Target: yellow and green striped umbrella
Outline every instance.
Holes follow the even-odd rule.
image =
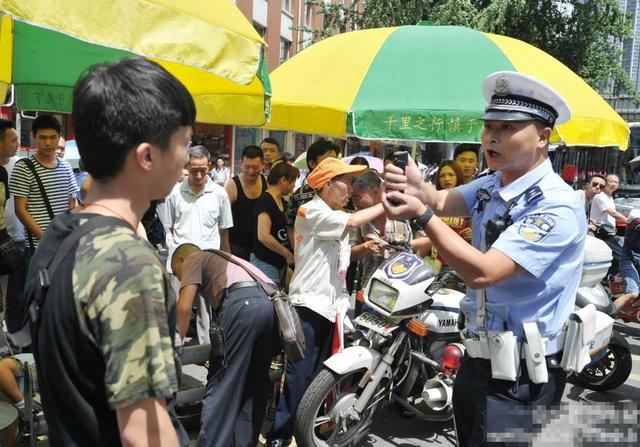
[[[560,62],[539,49],[515,39],[453,26],[405,26],[400,27],[364,30],[341,34],[312,45],[273,71],[270,77],[273,89],[271,122],[265,127],[336,136],[354,135],[366,139],[478,142],[482,123],[480,118],[486,105],[481,89],[483,81],[489,74],[501,70],[511,70],[528,74],[552,86],[568,101],[573,113],[571,121],[556,127],[552,141],[563,141],[569,145],[618,146],[623,149],[627,148],[629,131],[627,124],[601,97],[578,76]]]
[[[270,87],[264,57],[264,42],[232,1],[224,0],[0,0],[0,98],[4,98],[9,83],[15,86],[17,107],[22,110],[70,112],[72,88],[79,76],[92,64],[118,60],[124,57],[144,56],[159,63],[184,83],[196,101],[198,121],[225,124],[260,125],[268,118]]]

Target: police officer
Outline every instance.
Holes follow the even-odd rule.
[[[414,222],[423,228],[442,256],[466,281],[469,290],[461,303],[463,320],[461,324],[466,353],[455,381],[453,400],[458,446],[491,445],[494,441],[504,445],[525,445],[535,434],[535,409],[539,406],[548,408],[560,401],[566,382],[566,375],[559,365],[563,347],[565,322],[573,310],[575,296],[581,274],[586,223],[584,212],[573,191],[553,172],[548,156],[549,139],[554,125],[568,121],[571,111],[560,95],[548,86],[528,76],[512,72],[499,72],[491,75],[484,81],[483,92],[489,103],[482,118],[484,123],[481,139],[484,155],[492,174],[453,189],[436,191],[432,185],[423,183],[415,164],[410,159],[404,176],[398,167],[387,165],[385,176],[387,191],[383,199],[387,213],[396,219],[415,218]],[[432,214],[472,218],[473,246],[469,245],[437,217]]]

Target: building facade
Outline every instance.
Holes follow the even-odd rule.
[[[632,36],[617,43],[617,48],[622,51],[620,63],[622,67],[629,76],[632,84],[638,92],[640,89],[640,0],[618,0],[618,4],[621,10],[627,13],[631,21]],[[631,122],[635,122],[640,121],[640,108],[631,99],[627,94],[614,94],[610,84],[600,90],[603,96],[626,121]]]
[[[268,69],[270,73],[281,64],[313,43],[311,33],[297,30],[305,26],[312,28],[320,28],[323,23],[322,14],[318,14],[318,8],[308,3],[304,0],[236,0],[236,5],[263,38],[268,45],[266,58]],[[313,141],[314,136],[295,132],[279,131],[271,131],[254,128],[234,127],[231,133],[232,139],[226,147],[229,156],[232,169],[239,167],[242,149],[248,145],[257,144],[265,137],[275,138],[280,143],[281,151],[297,155],[305,151],[308,146]],[[352,4],[352,0],[323,0],[327,3],[341,3],[348,7]]]

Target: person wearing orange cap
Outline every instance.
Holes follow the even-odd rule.
[[[345,278],[350,259],[349,233],[351,229],[366,224],[384,213],[382,203],[350,214],[342,210],[349,200],[351,193],[351,179],[353,175],[363,173],[368,168],[360,165],[348,165],[335,158],[326,158],[319,163],[307,178],[308,185],[316,191],[316,196],[298,209],[294,227],[294,259],[296,268],[289,289],[290,298],[298,310],[306,340],[305,359],[287,364],[285,387],[277,408],[273,426],[268,436],[267,447],[283,447],[292,436],[296,411],[306,389],[320,370],[329,354],[335,318],[334,304],[345,292]]]

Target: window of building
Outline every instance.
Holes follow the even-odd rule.
[[[282,0],[281,6],[283,11],[289,12],[290,14],[291,10],[291,0]]]
[[[253,24],[254,28],[259,35],[260,35],[264,40],[266,36],[266,31],[267,31],[266,27],[263,26],[255,22],[253,22]]]
[[[289,59],[290,55],[291,42],[285,39],[281,39],[280,46],[280,58],[279,62],[280,64],[284,62]]]
[[[306,26],[311,26],[313,13],[313,5],[311,4],[307,4],[306,3],[305,8],[304,22]]]

